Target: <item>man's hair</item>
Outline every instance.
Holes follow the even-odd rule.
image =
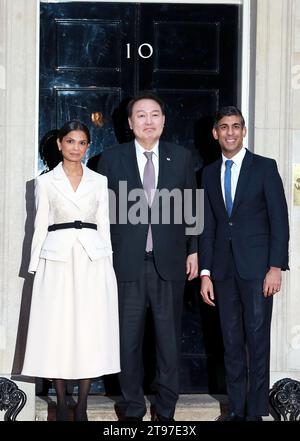
[[[160,98],[152,92],[150,91],[143,91],[141,92],[140,92],[130,100],[127,106],[127,113],[128,117],[132,117],[132,110],[135,103],[141,100],[145,99],[149,99],[155,101],[160,107],[163,115],[165,115],[165,105],[162,99]]]
[[[243,116],[241,112],[237,107],[233,106],[225,106],[221,108],[216,112],[214,120],[214,128],[217,128],[219,122],[223,117],[228,116],[239,116],[241,119],[241,123],[243,128],[245,125],[245,121]]]

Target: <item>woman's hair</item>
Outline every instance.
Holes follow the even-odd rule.
[[[54,129],[46,133],[41,140],[39,145],[39,149],[40,157],[49,172],[51,170],[62,160],[62,155],[57,146],[58,130]]]
[[[61,142],[63,138],[63,137],[67,135],[70,131],[78,130],[82,131],[86,134],[87,138],[89,144],[91,140],[90,135],[90,133],[88,127],[84,124],[77,120],[73,120],[66,122],[58,131],[58,138]]]

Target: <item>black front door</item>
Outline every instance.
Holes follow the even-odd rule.
[[[203,165],[217,158],[219,151],[211,136],[212,116],[220,105],[238,104],[238,87],[240,80],[238,53],[240,7],[236,5],[117,3],[89,2],[68,3],[41,3],[40,56],[40,119],[39,124],[40,138],[53,129],[60,127],[67,119],[79,119],[90,127],[92,138],[92,144],[88,154],[90,159],[114,143],[125,141],[131,136],[126,123],[125,104],[138,90],[153,90],[165,100],[167,109],[164,139],[183,145],[192,151],[196,171],[200,172]],[[218,379],[219,362],[222,358],[216,313],[200,306],[197,281],[186,290],[182,341],[181,392],[219,391],[223,380]]]

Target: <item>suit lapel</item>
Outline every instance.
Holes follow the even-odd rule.
[[[143,184],[140,175],[137,160],[134,142],[124,145],[122,152],[122,166],[126,171],[127,179],[131,184],[133,188],[143,188]],[[157,185],[157,189],[164,188],[164,183],[165,179],[168,174],[166,168],[168,162],[172,160],[172,154],[163,142],[159,142],[159,171]]]
[[[237,184],[237,186],[234,200],[233,205],[231,216],[233,216],[235,213],[240,202],[241,202],[242,198],[245,193],[246,187],[249,181],[249,175],[251,171],[251,167],[253,163],[253,154],[252,154],[247,150],[244,158],[242,164]]]
[[[173,158],[173,154],[172,149],[168,147],[169,146],[159,140],[159,165],[157,185],[155,194],[153,199],[152,206],[155,206],[158,202],[157,197],[158,199],[158,191],[163,189],[168,188],[167,181],[168,177],[171,173],[169,168],[172,163]]]
[[[165,182],[166,177],[169,175],[167,168],[167,164],[171,162],[172,160],[172,153],[163,142],[159,142],[159,170],[158,175],[157,188],[158,190],[166,187]]]
[[[122,154],[121,152],[122,157],[121,162],[122,160],[122,166],[126,172],[127,181],[131,184],[132,188],[143,188],[143,186],[140,175],[138,166],[134,142],[130,142],[122,148]]]
[[[73,202],[74,202],[74,192],[70,183],[64,171],[62,166],[62,162],[61,161],[53,170],[53,185],[55,186],[59,193],[64,194],[62,195]]]
[[[61,163],[53,169],[53,184],[56,188],[58,192],[73,203],[80,208],[80,199],[93,189],[94,184],[94,180],[91,172],[86,166],[82,164],[83,168],[83,175],[80,183],[75,193],[71,184],[62,167],[62,163]]]
[[[135,147],[134,142],[127,144],[124,148],[122,152],[122,166],[126,172],[127,181],[131,184],[132,188],[143,188],[142,180],[141,179],[137,162]],[[171,164],[172,158],[173,157],[172,150],[163,142],[159,141],[159,168],[157,184],[157,190],[162,189],[167,187],[166,182],[169,175],[168,169],[168,165]]]
[[[221,181],[221,173],[222,159],[219,159],[215,164],[214,169],[212,172],[211,186],[212,185],[216,186],[213,189],[212,194],[215,194],[216,202],[216,206],[219,206],[223,208],[224,212],[224,213],[227,217],[228,215],[226,208],[225,203],[222,192]]]
[[[88,193],[92,191],[95,185],[95,181],[94,179],[93,172],[83,164],[82,163],[83,171],[83,175],[80,183],[75,193],[75,200],[74,198],[75,203],[78,201]]]

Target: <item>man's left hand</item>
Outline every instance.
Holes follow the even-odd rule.
[[[263,293],[265,297],[267,297],[275,294],[280,291],[281,287],[281,268],[274,267],[270,267],[269,271],[268,271],[264,280],[263,289]]]
[[[190,281],[198,276],[198,257],[197,253],[193,253],[188,256],[186,262],[186,274],[189,274],[188,280]]]

